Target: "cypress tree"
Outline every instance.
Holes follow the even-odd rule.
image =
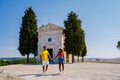
[[[35,57],[37,54],[37,48],[38,38],[37,27],[37,23],[36,16],[34,12],[30,6],[24,13],[24,16],[22,18],[22,23],[20,28],[19,37],[19,45],[18,49],[22,56],[28,55],[27,56],[27,63],[29,63],[29,56],[31,53],[34,54]]]
[[[84,56],[86,56],[87,52],[86,44],[83,50],[81,56],[82,58],[82,62],[84,62]]]
[[[65,37],[65,43],[64,44],[66,53],[68,54],[72,54],[72,62],[74,62],[74,55],[78,55],[76,54],[80,53],[80,48],[81,34],[81,20],[78,19],[76,13],[75,14],[72,10],[68,15],[68,16],[67,20],[64,21],[64,25],[65,27],[64,31]]]

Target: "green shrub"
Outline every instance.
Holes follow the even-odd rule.
[[[2,66],[14,64],[27,64],[27,59],[23,59],[19,60],[12,60],[14,61],[10,60],[0,60],[0,66]],[[29,61],[29,63],[36,63],[37,59],[35,58],[30,58]]]
[[[0,66],[8,65],[12,64],[12,61],[6,60],[0,60]]]

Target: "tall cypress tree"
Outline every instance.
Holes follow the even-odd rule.
[[[87,52],[86,43],[85,46],[81,54],[80,55],[82,58],[82,62],[84,62],[84,56],[86,56]]]
[[[22,56],[28,55],[27,56],[27,63],[29,63],[29,54],[31,53],[35,55],[36,57],[37,51],[37,46],[38,40],[37,25],[36,15],[35,14],[31,7],[30,7],[24,12],[24,16],[22,18],[22,23],[20,28],[19,37],[19,45],[18,49]]]
[[[72,62],[74,62],[74,55],[76,55],[80,54],[80,51],[82,51],[82,44],[83,38],[82,40],[83,33],[82,35],[83,30],[81,28],[81,20],[78,19],[76,13],[72,12],[71,11],[68,15],[68,16],[67,20],[64,21],[64,25],[65,27],[64,31],[65,37],[65,43],[64,44],[66,53],[68,54],[72,54]]]

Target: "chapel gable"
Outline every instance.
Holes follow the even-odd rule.
[[[50,23],[49,23],[45,25],[44,25],[41,27],[39,29],[40,32],[44,32],[55,31],[62,31],[64,28],[60,26]]]

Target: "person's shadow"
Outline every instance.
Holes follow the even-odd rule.
[[[41,74],[21,74],[23,75],[18,75],[18,77],[27,76],[32,76],[39,77],[43,75]]]
[[[41,74],[28,74],[18,75],[18,77],[27,76],[33,76],[37,77],[46,76],[56,76],[61,74],[59,73],[56,73],[52,74],[43,74],[45,75]]]
[[[56,76],[61,74],[59,73],[55,73],[51,74],[46,74],[43,76]]]

